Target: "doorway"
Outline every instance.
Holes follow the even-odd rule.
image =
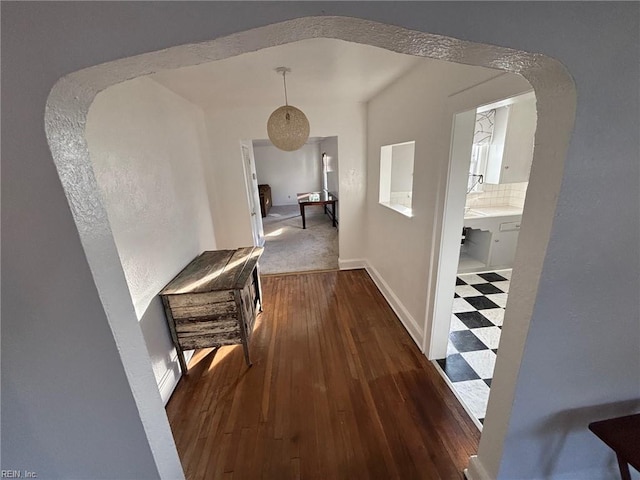
[[[531,166],[537,118],[534,93],[529,92],[485,105],[456,116],[453,133],[450,177],[446,210],[450,224],[446,225],[452,236],[457,231],[462,233],[442,254],[452,256],[443,262],[442,281],[448,283],[441,293],[442,308],[437,319],[449,325],[446,341],[446,353],[437,359],[437,364],[450,386],[480,429],[484,422],[503,325]],[[453,264],[458,267],[453,274]]]
[[[265,250],[261,260],[261,273],[266,274],[277,274],[308,271],[337,270],[339,253],[339,181],[338,137],[313,137],[299,150],[292,152],[284,152],[278,149],[267,140],[253,140],[255,155],[258,186],[260,191],[261,219],[264,226]],[[304,222],[298,196],[314,192],[323,199],[325,195],[337,200],[333,203],[304,206]]]
[[[55,85],[48,98],[45,119],[46,134],[61,181],[66,193],[109,325],[117,342],[122,346],[119,352],[152,448],[158,459],[169,450],[172,466],[162,462],[161,475],[175,464],[175,451],[167,437],[170,433],[149,365],[149,359],[141,335],[131,335],[132,325],[136,325],[134,308],[125,308],[129,303],[127,287],[105,209],[98,191],[84,137],[84,126],[89,107],[98,92],[111,85],[172,66],[176,68],[205,61],[205,57],[189,55],[190,44],[139,56],[141,63],[124,59],[96,66],[70,74]],[[561,178],[562,165],[569,137],[575,105],[575,88],[566,71],[555,61],[542,55],[522,52],[515,59],[513,50],[450,39],[454,48],[443,50],[443,37],[354,18],[322,17],[297,19],[237,34],[232,39],[224,38],[198,45],[201,52],[212,51],[211,59],[216,60],[237,55],[239,51],[251,51],[271,46],[276,41],[289,42],[323,36],[353,42],[373,44],[384,48],[422,57],[445,58],[454,61],[464,58],[469,64],[503,69],[516,72],[528,78],[539,89],[538,102],[542,104],[546,124],[554,126],[541,132],[543,147],[536,155],[538,173],[530,191],[536,206],[531,217],[536,226],[535,235],[527,236],[528,263],[530,267],[522,276],[522,283],[537,285],[548,240]],[[536,292],[534,287],[520,302],[524,328],[512,334],[518,345],[511,350],[512,369],[504,369],[502,373],[509,377],[517,370]],[[514,383],[505,381],[501,395],[506,400],[513,396]],[[511,412],[507,409],[495,417],[496,425],[505,425]],[[356,155],[345,155],[346,161],[355,161]],[[358,190],[346,192],[357,199]],[[357,245],[345,245],[355,251]],[[430,344],[430,340],[425,334],[425,343]]]

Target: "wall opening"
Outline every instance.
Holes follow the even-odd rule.
[[[412,217],[413,176],[415,149],[415,141],[410,141],[397,144],[382,146],[380,152],[380,170],[379,203],[408,217]]]
[[[339,17],[305,17],[263,27],[194,45],[184,45],[102,64],[69,74],[58,81],[49,95],[45,115],[45,129],[51,152],[70,206],[112,332],[119,348],[123,364],[161,476],[169,478],[179,465],[170,431],[145,350],[104,205],[100,196],[88,151],[84,128],[89,108],[98,92],[129,79],[175,68],[220,60],[251,51],[310,38],[334,38],[373,46],[406,54],[492,68],[519,74],[528,80],[536,92],[539,121],[532,171],[522,229],[527,241],[520,247],[516,262],[527,266],[511,288],[525,290],[525,285],[537,285],[549,236],[562,174],[562,167],[575,112],[575,87],[565,68],[558,62],[542,55],[464,41],[355,18]],[[498,363],[495,375],[502,377],[491,397],[497,397],[496,405],[510,405],[522,351],[537,289],[529,287],[519,304],[520,328],[511,333],[510,362]],[[509,408],[491,410],[491,401],[489,409],[480,449],[492,450],[491,456],[499,458],[510,413]],[[439,210],[434,233],[441,230],[444,213]],[[424,345],[429,345],[431,332],[425,327]],[[432,263],[437,263],[439,252],[431,252]],[[434,286],[438,277],[431,272],[431,282]],[[430,327],[431,319],[429,314],[424,322]]]

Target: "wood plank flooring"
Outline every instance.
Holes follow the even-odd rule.
[[[251,343],[252,368],[245,367],[241,346],[198,351],[190,363],[189,375],[181,380],[166,408],[187,479],[461,479],[470,455],[476,454],[479,432],[430,362],[422,355],[365,271],[353,270],[263,277],[264,312],[258,318]]]

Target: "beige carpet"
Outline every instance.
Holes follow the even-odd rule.
[[[338,230],[332,226],[330,217],[324,214],[321,206],[306,207],[306,229],[302,229],[302,221],[297,204],[290,206],[274,206],[263,220],[265,239],[265,250],[260,260],[260,271],[264,274],[269,274],[332,269],[338,269]]]

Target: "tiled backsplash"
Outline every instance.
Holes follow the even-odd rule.
[[[476,192],[467,194],[465,208],[495,206],[504,206],[506,205],[516,207],[523,208],[525,199],[528,182],[517,183],[501,184],[496,185],[484,184],[482,192]]]

